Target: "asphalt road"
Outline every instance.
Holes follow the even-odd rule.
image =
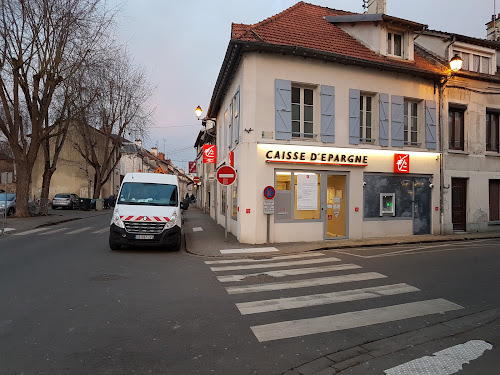
[[[351,249],[347,251],[326,251],[302,258],[285,260],[261,259],[257,261],[209,264],[212,260],[180,252],[137,249],[110,251],[107,245],[108,214],[52,226],[44,231],[23,235],[9,235],[0,240],[0,374],[228,374],[282,374],[291,369],[340,350],[425,327],[478,311],[500,306],[499,246],[493,240],[385,248]],[[266,311],[252,305],[249,314],[242,315],[243,304],[255,302],[260,307],[262,300],[309,296],[320,293],[332,293],[363,288],[376,288],[405,283],[412,291],[383,296],[377,292],[371,298]],[[438,299],[447,311],[396,320],[390,316],[392,310],[401,313],[401,306],[413,306]],[[484,339],[493,344],[493,349],[474,361],[463,374],[472,374],[493,364],[491,358],[499,358],[500,341],[497,326]],[[435,342],[405,357],[388,357],[386,362],[377,363],[378,371],[441,346]],[[313,319],[326,316],[354,327],[341,329],[324,328]],[[283,282],[305,282],[307,284],[293,290],[285,286],[266,291],[259,288]],[[267,271],[313,268],[310,274],[281,275]],[[368,311],[365,325],[353,323],[352,312]],[[384,323],[374,324],[369,319],[386,306]],[[348,277],[353,274],[365,274],[359,281],[335,281],[335,277]],[[319,260],[311,265],[276,264],[302,260]],[[309,285],[310,279],[330,278],[327,284]],[[339,265],[351,264],[358,268],[317,270]],[[219,281],[230,275],[242,275],[242,281]],[[310,334],[310,326],[319,327],[320,333]],[[249,265],[259,267],[267,263],[269,268],[241,268]],[[305,323],[302,331],[294,330],[301,322]],[[219,269],[230,266],[240,267],[227,270]]]

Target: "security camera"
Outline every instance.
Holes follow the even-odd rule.
[[[431,190],[434,186],[435,185],[431,183],[429,186],[430,189],[431,187]]]
[[[363,182],[363,186],[366,186],[366,182]]]

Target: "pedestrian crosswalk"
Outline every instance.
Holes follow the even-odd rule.
[[[48,227],[43,227],[17,233],[13,233],[14,236],[25,236],[30,235],[45,236],[49,236],[58,234],[73,235],[82,233],[101,234],[109,232],[109,227],[99,228],[90,226],[88,227],[77,228],[61,227],[56,228]]]
[[[262,258],[223,259],[205,262],[215,274],[229,295],[235,299],[235,304],[242,316],[251,315],[255,325],[249,327],[259,342],[264,342],[351,329],[393,322],[435,314],[440,314],[464,308],[459,305],[442,298],[416,300],[420,289],[405,283],[390,283],[387,276],[377,272],[371,272],[356,264],[350,263],[343,263],[341,259],[318,252]],[[304,310],[327,305],[332,307],[328,309],[329,314],[304,318]],[[376,308],[360,309],[356,303],[369,300],[377,301]],[[297,319],[289,320],[292,312],[297,312]],[[335,307],[341,304],[345,304],[335,315]],[[315,309],[313,314],[324,310]],[[399,303],[393,302],[397,296]],[[278,293],[280,298],[275,298]]]

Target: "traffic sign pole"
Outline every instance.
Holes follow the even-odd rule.
[[[218,169],[216,175],[218,182],[222,185],[226,186],[226,202],[223,203],[226,205],[225,210],[225,240],[227,243],[228,219],[229,212],[228,197],[228,186],[234,183],[236,179],[237,174],[234,168],[228,165],[224,165]]]

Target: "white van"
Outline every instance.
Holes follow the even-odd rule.
[[[181,200],[177,176],[165,174],[145,173],[128,173],[124,178],[117,198],[110,226],[109,247],[113,250],[120,249],[122,245],[152,246],[171,246],[176,250],[180,250],[181,244],[181,228],[182,224],[181,211],[183,207]]]

